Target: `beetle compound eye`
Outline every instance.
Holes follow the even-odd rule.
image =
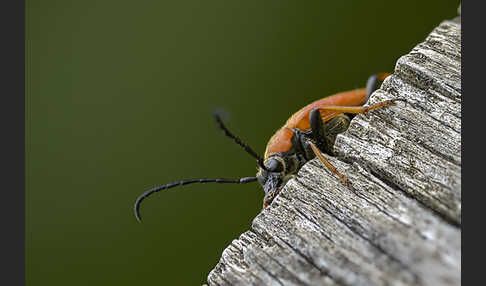
[[[283,164],[278,160],[273,158],[269,158],[265,163],[265,166],[268,171],[273,172],[282,172],[283,170]]]

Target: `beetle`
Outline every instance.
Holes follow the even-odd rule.
[[[368,107],[364,106],[372,94],[390,73],[379,73],[369,77],[365,87],[339,93],[317,100],[302,108],[291,116],[286,122],[269,140],[263,157],[259,156],[252,148],[230,132],[224,124],[219,114],[213,114],[219,127],[227,137],[231,138],[257,161],[258,169],[256,176],[236,179],[208,178],[185,180],[175,182],[153,188],[145,192],[136,199],[134,210],[136,218],[141,222],[140,209],[140,204],[147,197],[159,191],[179,186],[195,183],[224,183],[243,184],[258,181],[263,188],[265,195],[263,201],[263,208],[267,207],[278,194],[287,181],[298,172],[305,163],[316,157],[347,186],[351,186],[349,180],[334,167],[322,154],[335,155],[333,149],[336,136],[348,129],[351,120],[357,113],[366,113],[372,110],[394,105],[398,101],[407,101],[397,98],[377,103]]]

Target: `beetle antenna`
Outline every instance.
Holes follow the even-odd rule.
[[[250,146],[246,144],[240,139],[234,135],[227,129],[223,123],[219,114],[215,113],[214,112],[214,116],[218,124],[219,128],[223,130],[224,134],[228,137],[234,140],[234,142],[241,146],[248,153],[257,160],[257,164],[262,168],[266,170],[266,168],[264,164],[263,158],[258,155]]]
[[[218,178],[208,179],[206,178],[202,179],[198,179],[184,180],[167,184],[162,186],[158,186],[151,189],[145,192],[138,197],[134,205],[134,212],[136,217],[139,222],[141,222],[140,209],[140,205],[143,200],[154,193],[163,190],[171,188],[178,186],[181,186],[194,183],[226,183],[243,184],[253,182],[258,179],[255,177],[242,177],[244,178],[234,179],[235,180],[230,179]]]

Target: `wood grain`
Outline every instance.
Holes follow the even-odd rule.
[[[405,98],[409,104],[399,103],[395,106],[354,117],[348,131],[338,136],[335,147],[339,157],[327,157],[353,184],[352,188],[345,187],[336,176],[329,173],[318,160],[314,159],[305,165],[294,179],[290,180],[276,199],[254,219],[251,229],[244,233],[223,251],[221,258],[208,277],[208,285],[461,285],[461,30],[460,17],[443,22],[421,43],[397,61],[394,72],[370,98],[369,104],[394,98]]]

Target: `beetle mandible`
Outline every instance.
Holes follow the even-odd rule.
[[[370,96],[390,73],[379,73],[369,77],[365,88],[361,88],[339,93],[317,100],[302,108],[291,116],[283,126],[269,140],[263,157],[259,156],[255,151],[228,130],[218,114],[214,114],[217,124],[223,131],[225,135],[232,139],[257,161],[258,169],[256,176],[236,179],[208,178],[185,180],[175,182],[150,189],[138,197],[134,206],[135,217],[141,222],[140,205],[143,200],[152,194],[162,190],[193,183],[226,183],[243,184],[258,181],[263,188],[265,195],[263,201],[263,208],[267,207],[278,194],[288,180],[299,171],[305,163],[316,157],[346,185],[350,185],[349,180],[336,169],[321,153],[334,155],[333,146],[337,135],[347,130],[351,119],[357,114],[393,105],[398,101],[406,101],[402,99],[395,99],[384,101],[367,107],[363,106],[368,100]]]

